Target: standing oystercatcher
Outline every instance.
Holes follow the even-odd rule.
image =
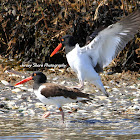
[[[118,22],[109,26],[101,31],[99,31],[95,38],[87,45],[82,47],[81,49],[78,44],[76,44],[73,36],[67,35],[66,35],[61,38],[61,42],[53,52],[52,51],[51,57],[63,46],[65,46],[66,57],[68,62],[70,66],[77,74],[80,83],[78,87],[81,88],[84,86],[84,80],[86,80],[97,86],[107,97],[109,96],[104,87],[102,83],[100,78],[99,73],[103,71],[103,68],[107,66],[118,54],[134,36],[138,31],[140,28],[140,10],[138,9],[129,15]]]
[[[22,84],[28,81],[33,80],[34,80],[34,83],[33,88],[34,92],[40,101],[45,104],[50,105],[55,105],[60,111],[61,116],[62,114],[62,119],[64,123],[64,113],[62,107],[63,104],[74,102],[81,101],[85,100],[83,101],[91,100],[91,97],[90,99],[89,94],[83,93],[81,92],[77,89],[68,88],[64,86],[55,84],[53,83],[46,83],[47,79],[47,77],[41,72],[36,72],[32,74],[33,75],[15,84],[15,86],[21,84]],[[52,113],[48,112],[44,115],[45,118],[49,116]]]

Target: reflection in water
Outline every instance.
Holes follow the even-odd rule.
[[[51,140],[58,139],[74,139],[72,140],[79,139],[89,139],[98,138],[109,137],[114,139],[117,138],[121,139],[123,138],[128,139],[133,138],[138,139],[140,136],[140,122],[132,120],[127,119],[119,120],[98,120],[94,119],[86,120],[69,120],[64,123],[64,124],[59,121],[61,120],[53,119],[49,119],[45,120],[37,118],[31,118],[25,117],[23,118],[22,117],[13,119],[9,118],[5,119],[6,118],[1,118],[0,127],[0,139],[31,139],[29,140],[38,139],[47,139]]]

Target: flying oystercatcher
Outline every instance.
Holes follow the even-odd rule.
[[[82,92],[81,92],[77,89],[68,88],[64,86],[55,84],[53,83],[46,83],[47,79],[47,77],[41,72],[35,72],[31,75],[33,76],[28,77],[25,79],[15,84],[15,86],[21,84],[22,84],[28,81],[33,80],[34,80],[34,83],[33,88],[34,92],[40,101],[45,104],[50,105],[55,105],[60,111],[61,116],[62,114],[62,119],[64,123],[64,113],[62,107],[63,104],[74,102],[81,101],[88,101],[93,99],[88,96],[90,95]],[[52,113],[48,112],[42,117],[46,118]]]
[[[103,68],[107,66],[118,54],[126,45],[134,36],[138,31],[140,28],[140,10],[138,9],[129,15],[118,22],[109,26],[101,31],[99,31],[95,38],[87,45],[86,45],[81,48],[80,48],[79,44],[76,44],[76,43],[73,36],[67,35],[66,35],[61,38],[61,42],[52,53],[50,56],[52,57],[55,53],[59,51],[62,46],[65,46],[66,57],[68,62],[70,66],[77,74],[79,80],[79,84],[78,88],[82,88],[84,85],[84,80],[86,80],[97,86],[106,96],[110,96],[109,95],[106,91],[102,83],[100,78],[99,73],[103,71]]]

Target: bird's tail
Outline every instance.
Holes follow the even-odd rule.
[[[108,92],[104,91],[104,93],[108,98],[109,96]]]
[[[103,86],[99,88],[105,95],[105,96],[109,97],[108,91],[107,93],[104,87],[105,86]]]
[[[88,95],[87,99],[84,99],[76,102],[89,103],[87,102],[92,102],[92,101],[95,97],[96,96],[92,94],[88,94]]]
[[[106,91],[100,79],[97,80],[92,81],[92,83],[98,87],[108,98],[109,96],[109,95]]]

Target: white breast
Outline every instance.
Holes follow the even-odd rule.
[[[66,56],[68,63],[73,70],[75,71],[75,63],[78,58],[77,53],[78,55],[78,48],[76,46],[74,49],[67,54],[66,55]]]
[[[97,76],[98,78],[98,75],[94,69],[93,66],[92,62],[90,58],[86,52],[85,53],[81,53],[79,46],[77,45],[73,50],[66,55],[67,59],[68,62],[71,68],[77,73],[78,79],[84,81],[85,79],[89,81],[94,78],[96,79]]]
[[[34,90],[34,92],[37,97],[42,103],[51,105],[52,104],[46,97],[41,94],[41,90],[44,88],[46,88],[46,86],[45,85],[41,85],[38,90]]]

